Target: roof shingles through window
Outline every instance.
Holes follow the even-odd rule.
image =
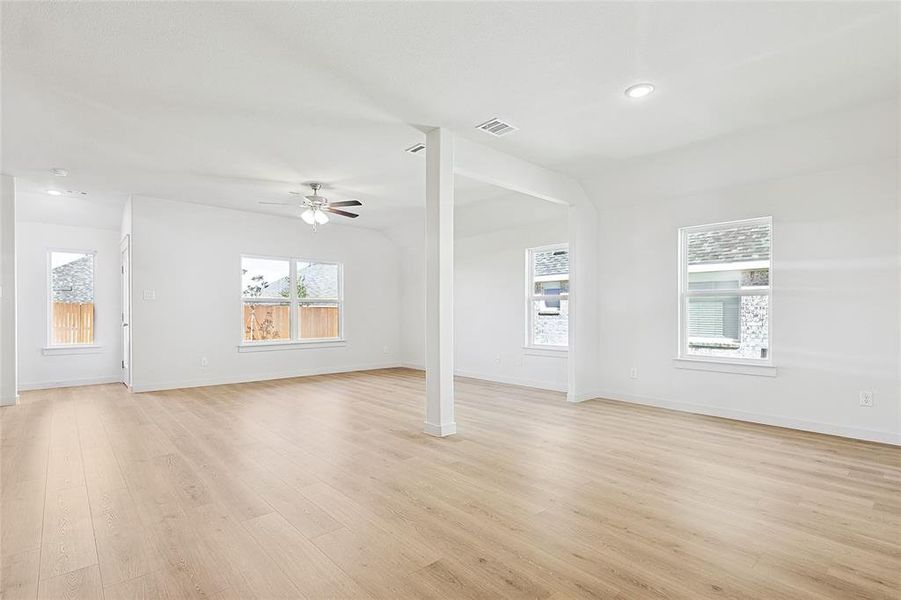
[[[688,261],[690,265],[730,263],[752,261],[770,260],[770,225],[761,224],[693,233],[689,233],[688,240]]]

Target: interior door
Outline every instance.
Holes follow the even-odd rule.
[[[121,368],[122,372],[122,382],[131,389],[131,370],[130,366],[131,348],[130,321],[130,255],[129,251],[130,237],[126,235],[122,242],[120,250],[121,310],[122,352]]]

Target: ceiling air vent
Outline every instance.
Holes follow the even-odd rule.
[[[425,150],[426,146],[424,143],[417,143],[410,147],[404,151],[408,153],[415,154],[419,153],[424,150]]]
[[[518,128],[497,118],[493,118],[477,126],[476,128],[497,137],[503,136],[518,130]]]

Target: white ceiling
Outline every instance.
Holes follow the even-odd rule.
[[[17,176],[21,191],[37,193],[63,184],[46,171],[63,166],[72,172],[63,185],[104,199],[139,194],[275,213],[283,209],[259,207],[257,200],[282,201],[305,180],[329,183],[331,198],[357,197],[364,202],[357,224],[379,228],[422,212],[424,182],[424,157],[405,154],[402,149],[423,139],[423,129],[437,125],[525,159],[583,177],[628,159],[727,134],[771,125],[898,95],[898,5],[894,3],[503,3],[3,3],[2,17],[2,171]],[[522,129],[497,140],[473,129],[475,124],[499,115]],[[640,102],[626,100],[622,89],[640,79],[654,82],[658,92]],[[461,199],[478,198],[463,189]]]

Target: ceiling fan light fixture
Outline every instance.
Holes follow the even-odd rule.
[[[340,200],[331,203],[326,196],[320,196],[318,192],[322,187],[320,183],[309,183],[314,193],[305,197],[296,205],[296,209],[299,213],[299,217],[316,232],[319,225],[323,225],[331,221],[329,213],[348,218],[358,218],[358,214],[342,210],[338,207],[348,207],[363,206],[363,203],[356,199]],[[280,202],[258,201],[259,204],[267,205],[292,206],[294,202]],[[290,191],[291,195],[300,195],[300,192]]]

